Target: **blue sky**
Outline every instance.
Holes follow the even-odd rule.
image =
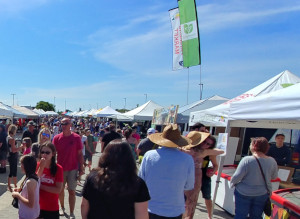
[[[181,106],[187,104],[187,70],[172,71],[172,33],[168,10],[177,6],[177,0],[129,0],[125,1],[117,0],[103,1],[85,0],[0,0],[0,64],[1,84],[0,101],[12,106],[12,94],[15,94],[15,104],[35,106],[37,102],[41,100],[56,104],[58,110],[69,109],[73,110],[105,107],[111,103],[112,108],[123,108],[126,100],[126,108],[131,109],[144,103],[146,98],[164,106],[177,104]],[[292,0],[257,0],[249,1],[227,0],[217,1],[203,0],[196,1],[197,5],[201,44],[202,66],[202,80],[204,84],[203,99],[217,94],[231,99],[287,69],[300,77],[300,2]],[[190,67],[188,103],[199,100],[199,66]]]

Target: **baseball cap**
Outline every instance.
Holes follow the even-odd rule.
[[[147,134],[154,134],[156,132],[154,128],[150,128],[147,130]]]

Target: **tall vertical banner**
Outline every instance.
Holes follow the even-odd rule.
[[[179,70],[183,69],[183,60],[182,47],[181,30],[180,21],[179,10],[178,8],[174,8],[174,9],[169,10],[169,13],[172,26],[172,30],[173,34],[172,33],[173,41],[173,70]]]
[[[198,24],[196,8],[195,0],[178,0],[179,11],[180,17],[180,21],[182,33],[182,41],[183,61],[184,67],[196,66],[201,64],[200,47],[199,35],[198,28]]]

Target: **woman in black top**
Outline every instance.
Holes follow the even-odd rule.
[[[149,217],[147,209],[148,207],[148,201],[150,198],[147,186],[143,180],[137,176],[137,167],[130,147],[128,143],[120,140],[113,140],[108,144],[100,158],[98,168],[94,169],[88,176],[83,189],[83,195],[81,207],[81,214],[83,219],[91,218],[114,219],[148,219]]]
[[[6,137],[7,139],[7,134],[5,130],[5,127],[2,123],[0,126],[0,173],[5,173],[6,171],[6,162],[8,150],[7,146],[7,142]]]
[[[10,168],[10,172],[8,178],[8,190],[12,192],[11,184],[11,180],[12,178],[15,188],[17,188],[17,170],[18,156],[18,152],[22,150],[25,147],[18,147],[17,149],[16,144],[15,137],[17,129],[17,126],[13,125],[10,125],[8,129],[8,133],[7,142],[9,150],[9,154],[8,159]]]

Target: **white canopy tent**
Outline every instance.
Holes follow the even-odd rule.
[[[27,118],[27,116],[23,113],[7,105],[0,102],[0,108],[5,109],[3,110],[8,111],[12,112],[8,114],[11,115],[7,117],[11,117],[22,118]]]
[[[96,112],[98,113],[94,114],[98,117],[106,117],[116,115],[121,115],[121,113],[115,110],[109,106],[104,107],[102,110]]]
[[[117,114],[119,115],[112,115],[107,117],[110,118],[114,119],[118,121],[124,121],[122,122],[128,121],[126,122],[132,121],[132,119],[122,114]]]
[[[56,116],[59,114],[53,111],[47,111],[46,110],[45,115],[52,116]]]
[[[264,128],[271,128],[275,129],[279,128],[290,129],[300,129],[300,82],[294,85],[291,85],[285,88],[259,96],[247,99],[242,101],[236,102],[231,103],[227,122],[226,133],[230,134],[231,127],[241,127]],[[223,167],[224,158],[221,157],[218,171],[218,175],[216,180],[216,184],[213,201],[214,203],[216,198],[219,185],[220,177]]]
[[[39,118],[39,114],[30,109],[29,109],[25,107],[14,105],[16,106],[13,106],[11,107],[18,111],[27,116],[26,117],[26,118],[31,119],[35,119]]]
[[[43,109],[39,109],[35,108],[34,110],[33,108],[33,111],[41,116],[46,115],[46,113]]]
[[[4,104],[0,103],[0,118],[14,117],[13,116],[13,112],[7,108]]]
[[[243,101],[232,103],[230,106],[229,123],[230,127],[247,127],[270,128],[300,129],[300,83],[290,86],[289,87],[260,96],[256,97]]]
[[[200,100],[190,104],[183,106],[178,109],[177,118],[176,122],[179,123],[188,123],[189,121],[189,117],[191,112],[193,112],[210,108],[225,102],[229,100],[230,99],[226,98],[216,95],[206,99]]]
[[[287,70],[285,70],[279,74],[259,85],[239,96],[219,105],[205,110],[190,113],[190,120],[189,122],[191,126],[197,122],[200,122],[207,126],[215,126],[226,127],[228,119],[229,111],[230,107],[230,103],[241,101],[241,100],[259,96],[278,90],[279,90],[292,84],[300,83],[300,78]]]
[[[154,110],[157,109],[163,108],[163,106],[159,105],[154,102],[150,100],[144,104],[134,109],[123,114],[124,115],[132,120],[142,120],[151,121],[153,116]]]

